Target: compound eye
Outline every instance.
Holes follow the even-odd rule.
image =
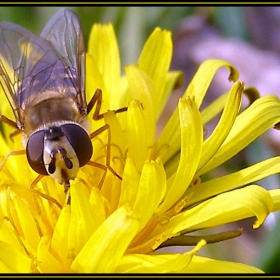
[[[73,148],[78,158],[79,162],[79,166],[81,167],[88,163],[92,155],[93,147],[92,149],[92,144],[88,134],[83,128],[78,125],[74,124],[65,124],[61,126],[61,127],[65,136],[66,136],[69,142]]]
[[[33,170],[42,175],[48,175],[47,171],[46,171],[43,159],[44,143],[44,137],[45,133],[42,129],[41,131],[36,132],[30,136],[29,140],[28,140],[26,149],[27,157],[29,164]]]

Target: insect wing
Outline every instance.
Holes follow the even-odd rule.
[[[84,44],[82,30],[79,22],[75,14],[68,10],[59,10],[50,20],[42,31],[41,36],[36,36],[21,26],[7,22],[0,23],[0,83],[7,98],[14,112],[15,117],[18,122],[22,124],[23,115],[25,108],[35,100],[42,100],[49,97],[44,94],[49,91],[56,91],[62,94],[67,94],[75,99],[81,109],[86,109],[86,103],[84,93]]]
[[[57,53],[60,60],[64,62],[65,66],[66,75],[69,80],[72,84],[76,90],[77,95],[76,100],[82,110],[86,108],[85,91],[85,55],[84,40],[82,28],[80,22],[75,13],[70,10],[62,9],[57,11],[49,21],[41,32],[40,37],[45,38],[51,44],[53,48]]]
[[[7,22],[2,22],[0,25],[0,82],[4,92],[14,112],[16,120],[22,122],[24,109],[38,94],[42,93],[49,88],[52,75],[55,69],[63,66],[58,66],[58,64],[62,64],[48,42],[42,38],[38,37],[19,25]]]
[[[16,119],[19,119],[19,109],[22,99],[20,95],[23,87],[23,81],[29,76],[31,71],[37,62],[39,60],[47,53],[49,48],[41,42],[42,40],[27,30],[15,24],[7,22],[2,22],[0,25],[0,82],[4,92],[14,112]]]

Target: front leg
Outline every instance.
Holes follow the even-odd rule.
[[[107,130],[108,136],[106,154],[106,158],[105,165],[90,161],[88,164],[99,168],[105,171],[103,175],[100,183],[99,184],[100,189],[106,177],[107,168],[111,171],[112,175],[113,174],[121,180],[122,179],[120,175],[118,175],[116,171],[112,168],[110,164],[111,152],[111,132],[110,125],[106,124],[93,132],[89,135],[90,139],[92,139]],[[93,114],[93,120],[99,120],[103,118],[104,118],[104,114],[100,114],[100,112],[102,101],[102,90],[100,89],[96,89],[95,93],[91,99],[87,106],[87,114],[89,114],[95,104],[96,104],[96,108]],[[127,106],[116,110],[113,110],[114,113],[118,113],[127,111]]]
[[[104,114],[100,114],[100,112],[102,101],[102,90],[97,88],[94,94],[89,102],[87,106],[87,113],[88,115],[91,111],[94,105],[96,104],[96,108],[93,114],[93,118],[94,120],[98,120],[104,118]],[[127,111],[127,107],[125,107],[115,110],[113,110],[113,112],[118,113]]]

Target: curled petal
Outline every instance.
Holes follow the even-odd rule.
[[[175,216],[169,219],[167,223],[159,225],[154,231],[150,237],[153,240],[158,240],[162,236],[170,237],[178,235],[178,233],[185,233],[194,231],[200,229],[213,227],[237,221],[255,216],[258,218],[253,225],[253,228],[258,228],[264,221],[273,208],[273,201],[267,190],[255,185],[251,185],[246,187],[229,192],[223,193],[182,212]],[[147,241],[148,243],[152,241]]]
[[[229,81],[237,81],[239,74],[237,70],[233,65],[228,62],[223,60],[213,59],[209,59],[205,61],[199,66],[199,67],[192,80],[188,86],[184,94],[184,97],[189,96],[195,96],[196,103],[198,108],[200,108],[200,106],[208,89],[211,82],[214,76],[218,69],[222,67],[224,67],[228,68],[230,72]]]
[[[203,174],[208,171],[220,165],[224,162],[231,158],[248,145],[259,136],[267,130],[273,127],[276,123],[280,122],[280,105],[278,97],[273,95],[268,95],[258,99],[238,116],[228,136],[218,151],[212,159],[197,173],[198,175]],[[247,120],[254,120],[253,126],[251,121]]]
[[[280,190],[278,189],[274,189],[276,190],[270,190],[269,193],[271,196],[273,200],[273,211],[279,211],[280,209]]]
[[[219,113],[223,110],[228,99],[229,92],[226,92],[217,98],[210,104],[204,109],[202,110],[201,114],[203,125],[207,124],[209,122]],[[257,89],[253,87],[246,87],[243,92],[243,94],[247,96],[249,101],[249,104],[251,104],[260,97],[260,95]]]
[[[200,115],[195,102],[191,97],[186,100],[182,99],[179,102],[179,111],[181,134],[181,151],[179,164],[178,168],[176,172],[171,179],[169,183],[170,185],[167,191],[167,194],[164,201],[156,213],[162,213],[170,208],[182,195],[192,180],[197,168],[198,163],[200,159],[202,148],[203,135]]]
[[[201,159],[199,163],[198,170],[203,166],[210,160],[220,147],[224,141],[231,129],[233,125],[239,110],[241,102],[241,97],[244,87],[242,82],[236,82],[233,86],[229,94],[229,96],[224,108],[222,115],[212,134],[204,141]]]
[[[229,93],[230,92],[227,92],[223,94],[216,99],[214,101],[201,111],[201,116],[203,125],[205,125],[211,121],[215,116],[223,110],[228,99]]]
[[[236,81],[239,75],[237,71],[234,66],[227,62],[222,60],[209,59],[201,64],[191,82],[185,92],[183,98],[194,97],[198,110],[200,106],[210,84],[217,70],[222,67],[227,67],[230,71],[229,80]],[[164,164],[175,155],[180,151],[180,132],[177,128],[180,126],[179,122],[178,107],[174,112],[164,128],[158,140],[158,145],[157,145],[159,149],[167,145],[168,145],[168,150],[162,156],[162,160]]]

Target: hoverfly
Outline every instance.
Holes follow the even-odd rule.
[[[108,156],[106,158],[106,166],[90,161],[93,150],[90,139],[107,129],[109,134],[109,128],[107,124],[90,134],[87,115],[96,103],[96,110],[93,115],[94,120],[104,117],[100,112],[102,93],[98,88],[88,104],[85,97],[85,54],[83,33],[81,25],[75,13],[66,9],[61,9],[56,12],[43,29],[39,37],[20,26],[9,22],[1,22],[0,27],[0,83],[13,111],[16,122],[4,116],[0,116],[0,120],[15,127],[19,132],[23,132],[23,143],[26,150],[13,153],[16,154],[26,153],[28,162],[32,169],[38,173],[37,182],[45,175],[49,175],[60,184],[64,184],[64,190],[66,194],[70,186],[70,180],[75,178],[80,167],[89,164],[104,169],[108,168],[119,177],[117,173],[110,167]],[[114,112],[126,111],[125,107]],[[110,147],[108,138],[108,150]]]

